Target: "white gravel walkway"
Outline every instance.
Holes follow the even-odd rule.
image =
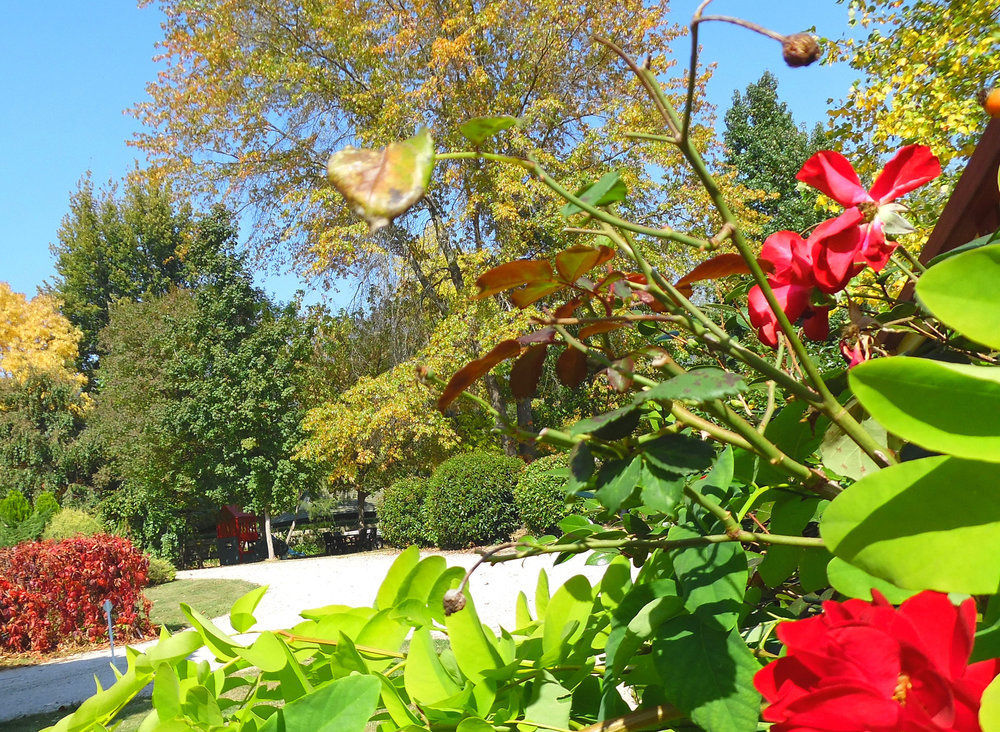
[[[299,611],[334,604],[357,606],[370,605],[388,569],[396,557],[396,552],[382,552],[257,563],[178,572],[178,578],[224,578],[241,579],[270,587],[255,613],[259,629],[289,628],[300,620]],[[114,682],[108,651],[97,651],[45,664],[0,670],[0,723],[21,716],[49,711],[80,702],[94,693],[94,675],[106,686]],[[551,592],[575,574],[584,574],[593,584],[603,576],[605,567],[586,566],[582,556],[553,567],[553,557],[537,557],[520,561],[480,567],[470,580],[469,586],[482,622],[492,627],[513,627],[515,602],[518,590],[524,590],[531,605],[540,569],[547,570]],[[471,567],[479,556],[466,552],[443,552],[450,566]],[[216,621],[221,629],[231,632],[227,616]],[[119,668],[125,668],[119,651]],[[137,644],[141,649],[150,644]]]

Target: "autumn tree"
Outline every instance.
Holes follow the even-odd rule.
[[[82,334],[78,366],[90,376],[98,366],[98,332],[108,324],[110,304],[119,299],[138,301],[165,294],[171,286],[185,285],[184,255],[193,233],[193,213],[187,204],[174,205],[168,187],[136,179],[96,193],[89,177],[84,179],[70,201],[70,210],[64,218],[52,249],[57,274],[51,286],[52,293],[60,298],[62,312]]]
[[[39,294],[29,299],[24,294],[13,292],[7,283],[0,282],[0,377],[23,381],[33,374],[47,374],[63,381],[79,383],[80,378],[73,368],[77,359],[81,333],[61,314],[59,300],[47,294]]]
[[[816,195],[796,185],[795,175],[807,159],[825,145],[826,135],[818,124],[811,133],[796,124],[786,104],[778,98],[778,80],[766,70],[759,80],[748,85],[744,92],[734,91],[731,107],[725,112],[723,140],[726,151],[725,162],[735,172],[737,181],[751,190],[764,192],[767,196],[748,205],[767,219],[764,236],[779,230],[803,231],[822,220],[822,213],[816,211]]]

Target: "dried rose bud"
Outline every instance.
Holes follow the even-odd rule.
[[[466,598],[460,590],[453,589],[446,592],[443,598],[443,603],[444,611],[446,616],[450,615],[463,609],[466,605]]]
[[[822,51],[816,38],[808,33],[803,32],[785,36],[782,44],[783,56],[788,66],[793,67],[808,66],[820,58]]]

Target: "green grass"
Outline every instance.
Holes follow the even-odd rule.
[[[212,618],[228,614],[232,605],[238,598],[259,585],[244,580],[224,579],[181,579],[144,590],[144,594],[153,602],[150,618],[156,624],[165,626],[172,632],[189,624],[179,607],[180,602],[184,602],[207,617]]]

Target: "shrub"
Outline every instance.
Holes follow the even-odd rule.
[[[32,512],[31,506],[28,500],[19,489],[12,489],[7,494],[0,502],[0,521],[12,527],[18,525],[30,516]]]
[[[36,498],[33,509],[21,492],[13,489],[0,503],[0,547],[13,546],[22,542],[39,539],[54,513],[59,510],[59,506],[51,492],[40,492]]]
[[[148,579],[148,559],[125,538],[101,535],[91,537],[79,537],[58,541],[27,542],[8,549],[0,549],[0,577],[28,595],[7,590],[13,599],[5,602],[0,632],[0,638],[23,649],[27,632],[30,647],[36,650],[49,650],[55,645],[55,637],[70,642],[93,642],[105,638],[106,626],[102,605],[106,599],[112,602],[116,638],[126,642],[146,636],[152,629],[149,619],[150,602],[140,593]],[[48,625],[38,619],[46,616]],[[54,627],[56,636],[50,632]]]
[[[49,604],[44,598],[35,593],[29,592],[0,576],[0,649],[11,652],[46,651],[55,646],[57,639],[56,629],[50,619],[51,615]]]
[[[97,518],[79,509],[63,508],[54,514],[43,532],[42,538],[52,540],[61,540],[81,536],[92,536],[103,532],[104,528]]]
[[[568,481],[568,475],[554,475],[549,473],[562,469],[568,469],[568,454],[557,454],[540,458],[526,466],[519,478],[514,491],[518,511],[522,522],[531,533],[538,535],[558,532],[555,525],[568,514],[574,512],[573,505],[566,502],[569,498],[565,491]]]
[[[149,586],[154,586],[164,584],[175,580],[177,569],[169,560],[154,556],[148,556],[148,580]]]
[[[426,507],[430,535],[442,548],[458,548],[506,541],[519,524],[513,493],[513,487],[524,464],[519,459],[493,453],[479,451],[457,456],[440,464],[429,480]]]
[[[428,488],[428,479],[417,477],[410,477],[396,481],[384,489],[377,503],[377,510],[380,534],[385,542],[393,546],[404,547],[412,544],[425,545],[432,543],[425,513],[425,505]]]

